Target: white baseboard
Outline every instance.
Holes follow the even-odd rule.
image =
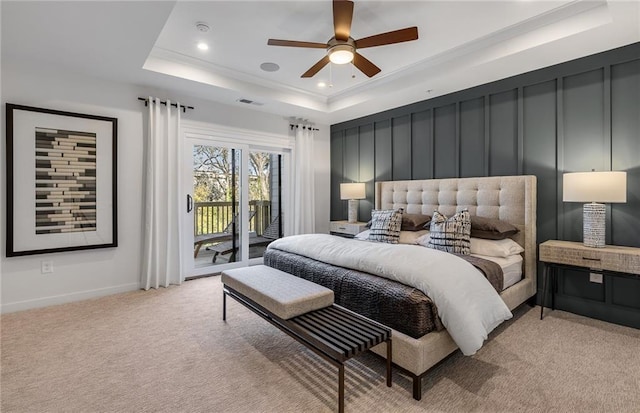
[[[95,298],[120,293],[138,290],[140,287],[140,283],[132,283],[98,289],[53,296],[21,301],[10,303],[3,303],[0,309],[1,313],[8,313],[30,309],[44,307]]]

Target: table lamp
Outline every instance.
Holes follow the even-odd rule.
[[[365,183],[341,183],[340,186],[340,194],[341,200],[348,200],[348,223],[357,223],[358,205],[358,199],[366,199],[366,192]]]
[[[563,173],[563,202],[588,202],[583,205],[583,244],[588,247],[600,248],[605,246],[605,216],[606,208],[604,203],[626,203],[626,172],[618,171],[611,171],[597,172],[590,172]]]

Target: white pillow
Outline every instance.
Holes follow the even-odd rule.
[[[501,266],[503,269],[516,263],[521,263],[523,260],[522,256],[518,254],[507,257],[501,257],[489,256],[477,254],[472,254],[473,256],[494,262]]]
[[[418,244],[417,240],[421,237],[429,234],[429,230],[420,230],[418,231],[401,231],[399,241],[400,244],[405,244],[414,245]]]
[[[367,229],[367,230],[361,232],[354,236],[355,239],[364,241],[368,240],[370,230]]]
[[[519,254],[525,250],[522,247],[510,238],[508,238],[501,240],[492,240],[476,238],[471,237],[470,253],[473,254],[495,257],[500,257],[505,258],[510,256]],[[429,242],[430,234],[428,231],[427,233],[416,240],[416,243],[423,246],[427,246]]]
[[[398,242],[400,244],[406,244],[413,245],[418,244],[417,240],[421,237],[430,233],[426,230],[421,230],[419,231],[400,231],[400,234]],[[367,241],[369,236],[370,230],[366,230],[354,236],[355,239]]]
[[[519,254],[525,250],[520,245],[510,238],[506,238],[501,240],[492,240],[476,238],[471,238],[471,254],[475,254],[496,257],[507,257]]]
[[[429,243],[430,237],[430,231],[426,231],[426,233],[425,234],[420,236],[416,241],[416,244],[426,247]]]

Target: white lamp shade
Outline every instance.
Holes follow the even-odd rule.
[[[365,199],[366,197],[365,183],[341,183],[340,186],[340,194],[341,200]]]
[[[563,176],[563,202],[586,202],[609,203],[625,203],[627,191],[626,184],[626,172],[618,171],[606,171],[602,172],[585,172],[565,173]]]

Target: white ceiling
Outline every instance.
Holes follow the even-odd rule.
[[[351,65],[329,65],[309,80],[299,76],[325,55],[325,50],[267,46],[267,38],[320,42],[326,42],[333,34],[331,1],[236,1],[30,2],[2,1],[2,59],[56,66],[113,80],[155,87],[189,96],[235,105],[246,105],[237,101],[242,98],[260,103],[248,107],[290,117],[299,117],[322,123],[336,123],[617,47],[640,41],[640,1],[567,1],[512,0],[508,1],[355,1],[351,36],[356,39],[411,26],[418,26],[419,39],[415,41],[360,50],[362,54],[383,70],[371,80]],[[277,63],[281,68],[274,73],[259,69],[263,62]],[[196,22],[206,22],[212,30],[204,34],[196,29]],[[211,48],[204,53],[196,48],[198,41],[206,41]],[[322,80],[333,87],[318,88],[317,83]]]

